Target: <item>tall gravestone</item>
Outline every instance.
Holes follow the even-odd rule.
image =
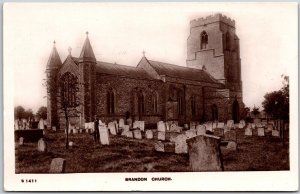
[[[252,131],[251,124],[248,124],[245,129],[245,136],[252,136]]]
[[[66,162],[65,159],[61,158],[54,158],[51,162],[49,173],[64,173],[65,171],[66,166]]]
[[[108,124],[108,128],[110,132],[112,135],[116,135],[117,134],[116,130],[116,126],[115,122],[109,122]]]
[[[223,170],[223,166],[221,158],[220,145],[220,137],[213,136],[209,135],[200,135],[187,140],[189,156],[189,161],[191,170],[196,172],[205,171],[221,171]]]
[[[43,138],[41,138],[38,142],[38,151],[45,152],[47,151],[47,145]]]
[[[158,123],[157,121],[157,130],[160,131],[165,132],[166,130],[166,125],[163,121],[159,121]]]
[[[186,142],[187,138],[187,136],[183,134],[178,135],[174,140],[175,146],[175,153],[180,154],[184,154],[188,153],[188,146]]]
[[[151,130],[146,130],[145,134],[145,138],[148,139],[153,139],[153,131]]]
[[[99,127],[100,141],[102,145],[110,145],[110,143],[109,134],[106,126],[104,125],[99,125]]]
[[[197,125],[196,130],[197,135],[202,135],[206,134],[206,130],[204,125]]]

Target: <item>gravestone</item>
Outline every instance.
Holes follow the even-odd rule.
[[[131,129],[129,129],[129,125],[124,125],[123,127],[122,134],[120,135],[125,135],[126,137],[126,133]]]
[[[252,136],[252,129],[250,124],[249,123],[245,129],[245,136]]]
[[[115,128],[116,134],[117,134],[119,130],[119,126],[118,121],[114,120],[113,123],[115,124]],[[101,121],[100,120],[100,122],[101,122]]]
[[[69,147],[73,147],[74,144],[71,140],[69,143]]]
[[[153,131],[151,130],[146,130],[145,134],[145,138],[148,139],[153,139]]]
[[[110,142],[108,130],[106,126],[104,125],[99,125],[99,127],[100,141],[102,145],[110,145]]]
[[[115,135],[117,134],[116,129],[116,123],[114,122],[109,122],[108,124],[108,128],[110,132],[110,134]]]
[[[166,125],[163,121],[159,121],[158,123],[157,121],[157,130],[160,131],[165,132],[166,130]]]
[[[251,123],[251,128],[254,129],[255,129],[255,123]]]
[[[188,146],[186,142],[187,138],[187,136],[183,134],[178,135],[174,140],[175,146],[175,153],[180,154],[184,154],[188,153]]]
[[[133,125],[132,120],[133,119],[129,118],[126,120],[126,124],[129,125],[130,128],[132,128],[132,123]]]
[[[187,130],[185,133],[185,135],[188,137],[186,138],[191,138],[196,136],[197,135],[195,130]]]
[[[125,134],[125,136],[129,138],[133,138],[133,132],[131,131],[126,131]]]
[[[213,128],[212,123],[205,123],[204,125],[207,131],[213,131]]]
[[[274,128],[275,124],[275,121],[273,120],[269,120],[268,124],[272,124]]]
[[[175,148],[175,144],[172,142],[164,142],[159,141],[155,142],[155,150],[159,152],[167,152],[174,153]]]
[[[82,133],[82,129],[80,127],[79,132],[80,133]]]
[[[47,151],[47,145],[43,138],[41,138],[38,142],[38,151],[45,152]]]
[[[144,131],[145,125],[144,121],[135,121],[133,124],[133,128],[136,128],[134,129],[138,128],[142,131]]]
[[[133,130],[133,137],[136,139],[142,139],[142,137],[141,130],[137,129],[135,130]]]
[[[241,123],[240,122],[238,128],[241,129],[245,126]]]
[[[224,140],[227,141],[232,141],[236,142],[237,140],[237,138],[235,130],[229,130],[231,131],[226,131],[224,134]]]
[[[258,129],[259,128],[263,127],[262,124],[263,123],[255,123],[255,125]]]
[[[184,124],[184,129],[189,129],[189,125],[188,124]]]
[[[181,132],[182,130],[182,128],[178,126],[174,123],[172,124],[171,124],[170,128],[170,132]]]
[[[52,126],[52,130],[55,131],[56,131],[56,126]]]
[[[216,128],[212,130],[214,131],[213,132],[214,136],[216,136],[223,137],[224,135],[224,129],[222,128]]]
[[[220,146],[220,137],[208,135],[200,135],[202,136],[197,136],[190,139],[187,139],[189,158],[190,167],[192,171],[198,172],[203,171],[222,171],[223,169],[223,165],[221,159]]]
[[[246,124],[245,120],[240,120],[240,123],[243,127],[247,125]]]
[[[167,132],[166,135],[166,139],[165,137],[166,141],[175,142],[175,141],[177,137],[178,136],[182,134],[183,133],[171,132]]]
[[[123,129],[123,127],[125,124],[124,119],[120,118],[122,119],[119,119],[118,127]]]
[[[279,131],[277,130],[272,130],[272,136],[277,137],[281,136],[279,135]]]
[[[163,142],[159,141],[155,142],[155,145],[154,146],[156,151],[160,152],[164,152],[164,146]]]
[[[218,128],[224,128],[225,124],[224,122],[218,122],[217,127]]]
[[[234,121],[233,120],[229,120],[227,121],[227,125],[229,128],[233,128],[234,126]]]
[[[204,125],[197,125],[196,130],[196,134],[198,135],[202,135],[206,134],[206,130]]]
[[[44,129],[44,120],[42,119],[41,118],[38,124],[38,129]]]
[[[19,145],[24,145],[24,139],[25,138],[21,137],[19,139]]]
[[[258,136],[265,136],[264,133],[264,128],[259,128],[257,129],[258,133]]]
[[[191,121],[190,124],[190,129],[196,129],[197,123],[193,121]]]
[[[19,130],[19,120],[15,120],[14,124],[14,128],[15,130]]]
[[[218,122],[212,122],[212,129],[213,129],[217,128]]]
[[[160,140],[165,141],[166,137],[166,132],[158,131],[158,140]]]
[[[237,143],[233,141],[230,141],[226,142],[222,142],[227,144],[225,145],[227,146],[221,146],[221,150],[232,151],[236,151],[237,149]]]
[[[267,124],[267,131],[270,132],[274,129],[272,124]]]
[[[49,173],[64,173],[65,171],[66,166],[66,162],[65,159],[61,158],[54,158],[51,162]]]

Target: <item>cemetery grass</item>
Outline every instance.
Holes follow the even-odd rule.
[[[16,173],[49,173],[50,165],[52,159],[58,157],[66,159],[66,173],[82,173],[105,172],[180,172],[189,171],[189,160],[188,155],[181,155],[173,153],[163,153],[154,151],[154,144],[155,140],[150,140],[144,139],[140,140],[117,136],[110,136],[110,145],[95,144],[92,135],[87,133],[75,134],[70,134],[69,141],[74,141],[74,147],[65,150],[65,134],[62,132],[51,132],[47,131],[45,137],[47,144],[47,152],[41,152],[37,151],[37,143],[29,143],[25,142],[24,146],[19,146],[16,141],[15,151],[16,161]],[[269,133],[266,137],[244,137],[244,130],[237,130],[238,151],[225,151],[222,149],[223,166],[225,171],[260,171],[283,170],[289,170],[289,150],[288,137],[285,141],[285,145],[283,145],[279,138],[272,137]]]

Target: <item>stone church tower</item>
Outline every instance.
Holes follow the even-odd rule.
[[[190,21],[190,34],[187,41],[187,66],[193,68],[203,69],[219,81],[225,85],[225,87],[229,89],[230,104],[235,107],[230,108],[228,114],[231,115],[235,114],[239,116],[239,112],[234,111],[240,111],[242,103],[242,92],[241,69],[240,49],[239,44],[239,39],[236,34],[235,21],[221,14],[217,14],[203,18]],[[240,120],[237,118],[233,120]]]

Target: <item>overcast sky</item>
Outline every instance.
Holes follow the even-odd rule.
[[[243,98],[246,106],[261,106],[264,94],[271,91],[280,89],[282,85],[281,74],[292,75],[297,65],[298,54],[297,50],[298,36],[297,19],[297,4],[269,3],[220,3],[121,3],[107,3],[81,4],[77,3],[59,4],[7,4],[4,8],[4,74],[10,72],[13,78],[11,83],[6,82],[4,87],[13,87],[15,106],[20,105],[26,108],[31,108],[35,111],[41,106],[46,104],[46,89],[42,84],[45,77],[45,68],[52,49],[54,39],[62,61],[64,61],[68,53],[68,47],[72,47],[72,55],[78,58],[86,36],[85,32],[89,30],[89,36],[97,61],[115,62],[126,65],[136,66],[142,56],[142,51],[145,50],[148,59],[171,63],[186,66],[186,45],[189,32],[189,21],[196,18],[206,16],[220,12],[230,17],[236,21],[236,32],[240,39],[240,50],[243,86]]]

